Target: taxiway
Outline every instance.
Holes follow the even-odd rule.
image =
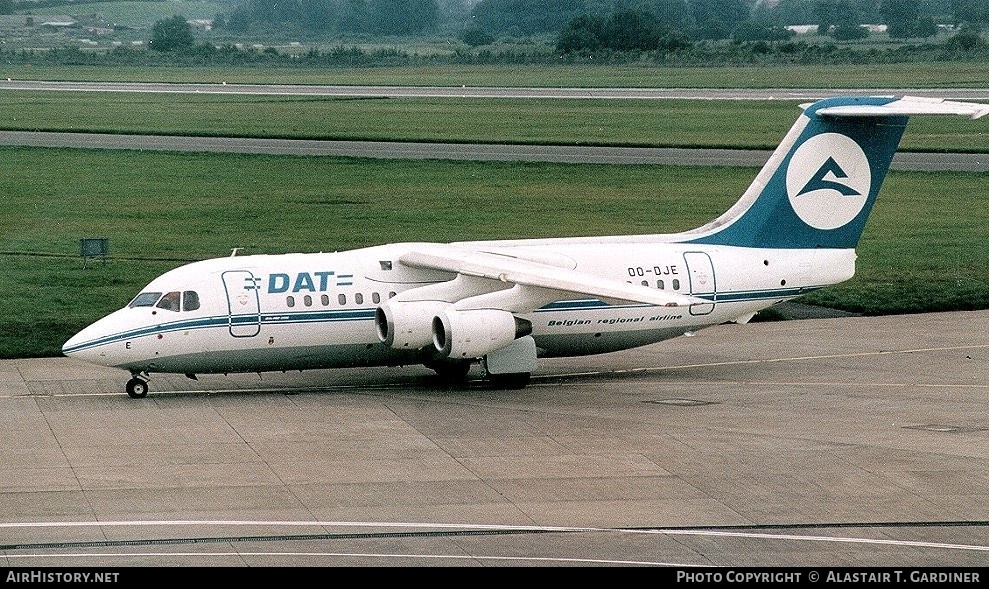
[[[739,566],[985,566],[989,543],[989,311],[882,317],[852,317],[719,326],[682,338],[627,352],[580,359],[545,361],[526,390],[439,387],[424,369],[347,370],[236,376],[153,376],[149,398],[134,401],[122,392],[127,373],[62,359],[0,360],[0,564],[11,566],[139,565],[517,565],[641,564]]]

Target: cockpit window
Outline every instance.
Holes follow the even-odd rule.
[[[173,292],[169,292],[163,296],[156,306],[159,308],[178,312],[180,309],[180,293],[177,291]]]
[[[183,291],[183,311],[191,311],[199,309],[200,305],[199,297],[197,291]]]
[[[136,296],[128,306],[129,308],[142,307],[149,307],[155,304],[161,296],[162,293],[158,292],[144,292]]]

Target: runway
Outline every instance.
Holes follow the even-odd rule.
[[[0,360],[0,566],[272,566],[305,565],[540,566],[622,565],[819,567],[860,566],[985,566],[989,546],[989,311],[871,318],[855,317],[720,326],[634,351],[577,359],[544,361],[530,386],[520,391],[442,388],[421,368],[363,369],[282,374],[186,377],[153,375],[149,398],[133,401],[122,392],[127,373],[62,359]]]
[[[86,149],[124,149],[131,150],[354,157],[394,159],[433,159],[483,161],[510,161],[575,163],[762,167],[773,152],[766,150],[568,146],[361,141],[304,140],[260,138],[198,137],[54,132],[0,131],[0,146],[63,147]],[[937,153],[897,152],[890,168],[903,171],[957,171],[980,172],[989,171],[989,154],[967,153]]]

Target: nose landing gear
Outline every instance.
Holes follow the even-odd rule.
[[[133,373],[131,378],[126,385],[126,391],[129,397],[134,398],[145,398],[149,390],[148,381],[148,375],[143,373]]]

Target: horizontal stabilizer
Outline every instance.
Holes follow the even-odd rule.
[[[983,104],[953,101],[941,99],[906,96],[883,105],[867,104],[853,104],[821,108],[816,111],[819,115],[842,117],[906,116],[925,115],[961,115],[976,119],[989,114],[989,105]]]

